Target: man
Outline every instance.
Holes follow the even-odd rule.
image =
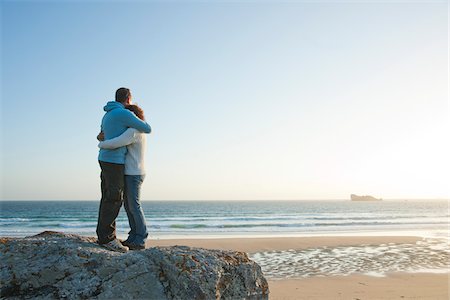
[[[100,204],[97,228],[98,243],[109,250],[121,252],[128,252],[128,247],[122,245],[120,241],[116,238],[116,219],[120,210],[122,203],[124,187],[124,167],[126,151],[126,146],[114,149],[100,149],[98,158],[101,169],[101,188],[102,196]],[[151,127],[145,121],[141,120],[134,114],[125,108],[126,105],[130,105],[132,97],[129,89],[122,87],[117,90],[115,96],[115,101],[108,102],[104,108],[106,112],[102,120],[101,129],[106,140],[114,138],[120,135],[128,128],[134,128],[142,132],[147,133],[151,133]]]

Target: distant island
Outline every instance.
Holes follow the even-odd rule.
[[[380,201],[383,199],[379,198],[379,199],[369,195],[360,196],[353,194],[351,194],[351,201]]]

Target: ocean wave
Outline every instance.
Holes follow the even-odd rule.
[[[265,227],[294,228],[317,227],[338,227],[361,226],[367,226],[400,225],[404,226],[415,225],[448,225],[448,223],[442,222],[419,222],[409,223],[390,221],[392,222],[357,222],[335,223],[251,223],[229,224],[209,224],[205,223],[183,224],[171,224],[167,225],[159,224],[150,224],[149,223],[150,227],[164,229],[162,228],[183,229],[191,229],[206,228],[210,229],[233,228],[256,228]]]
[[[211,227],[205,224],[173,224],[168,227],[172,228],[185,229],[204,228],[211,228]]]
[[[40,222],[42,223],[35,222],[37,223],[19,224],[15,223],[11,224],[0,224],[4,227],[13,227],[33,228],[39,229],[56,228],[86,228],[95,227],[97,224],[97,222],[74,223],[49,222]]]
[[[161,202],[142,203],[149,231],[160,233],[168,232],[185,234],[191,231],[195,234],[250,232],[288,232],[314,232],[318,231],[337,232],[345,232],[363,230],[417,230],[438,231],[449,226],[448,202],[439,201],[422,201],[416,202],[392,201],[359,204],[343,201],[294,201],[214,202]],[[4,202],[0,202],[0,234],[11,232],[30,232],[37,233],[44,230],[52,230],[68,232],[89,232],[94,235],[98,216],[98,201],[86,202]],[[116,221],[118,231],[126,233],[129,229],[127,215],[122,209]]]
[[[354,217],[349,215],[341,217],[319,217],[289,216],[265,217],[234,217],[208,218],[157,218],[147,217],[146,220],[151,223],[159,223],[163,224],[176,222],[187,223],[196,223],[200,222],[209,223],[219,223],[223,224],[232,223],[255,223],[259,222],[272,223],[293,223],[297,222],[306,223],[317,223],[317,221],[328,222],[337,222],[341,221],[345,223],[350,221],[367,222],[388,222],[392,220],[396,220],[400,222],[408,222],[412,223],[419,222],[448,222],[448,218],[445,216],[436,216],[424,217],[419,216],[387,217],[383,216],[371,217]]]
[[[307,221],[303,222],[277,222],[273,220],[266,222],[229,222],[231,221],[223,222],[202,222],[198,223],[186,222],[182,223],[162,222],[154,222],[150,219],[147,219],[147,224],[150,228],[157,229],[171,228],[172,229],[199,229],[206,228],[210,229],[225,228],[258,228],[262,227],[273,228],[295,228],[318,227],[337,227],[362,226],[366,227],[371,226],[409,226],[414,227],[428,225],[426,226],[439,225],[449,225],[448,219],[436,220],[411,219],[401,220],[397,219],[388,221],[382,220],[344,220],[341,222],[321,220],[322,222]],[[21,222],[1,223],[2,227],[23,227],[28,228],[32,227],[37,228],[85,228],[96,227],[98,220],[93,220],[82,222],[65,222],[61,220],[33,222],[32,220]],[[128,227],[128,219],[118,219],[116,223],[118,227]]]

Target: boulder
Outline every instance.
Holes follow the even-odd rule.
[[[157,247],[125,253],[119,253],[106,250],[97,244],[96,238],[53,232],[44,232],[35,236],[23,238],[0,238],[1,268],[0,278],[2,298],[34,298],[59,299],[63,298],[78,299],[238,299],[268,299],[268,284],[262,273],[260,266],[249,258],[245,252],[201,249],[183,246]]]

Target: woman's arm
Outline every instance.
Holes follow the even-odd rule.
[[[136,129],[132,128],[128,128],[126,131],[119,136],[108,140],[106,140],[99,142],[98,146],[99,148],[108,149],[113,149],[125,146],[131,144],[136,141],[136,136],[138,132]]]
[[[140,119],[132,112],[126,109],[125,108],[125,112],[120,116],[123,116],[123,121],[124,125],[128,127],[137,129],[138,131],[146,133],[150,133],[151,129],[150,125],[146,122]]]

